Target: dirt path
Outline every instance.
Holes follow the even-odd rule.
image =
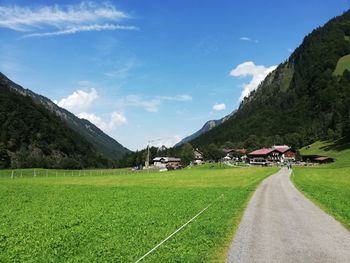
[[[299,192],[294,186],[290,180],[290,171],[284,168],[282,170],[266,179],[258,188],[251,199],[245,212],[241,223],[232,244],[228,255],[227,262],[345,262],[350,262],[350,232],[345,229],[341,224],[321,210]]]

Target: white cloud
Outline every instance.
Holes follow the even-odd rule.
[[[101,31],[110,30],[108,31],[119,30],[138,30],[138,28],[134,26],[126,26],[110,24],[105,24],[101,25],[99,24],[93,24],[95,25],[78,26],[70,27],[66,29],[52,32],[38,33],[34,33],[25,35],[24,38],[37,37],[57,36],[62,35],[67,35],[74,34],[80,32]]]
[[[277,66],[266,67],[262,65],[255,65],[255,63],[251,61],[248,61],[243,63],[239,65],[234,69],[230,72],[230,76],[237,77],[251,77],[251,81],[249,83],[245,83],[242,85],[243,89],[239,100],[241,101],[247,96],[254,90],[255,90],[258,86],[265,78],[268,74],[274,70]]]
[[[70,111],[76,114],[87,111],[90,107],[93,101],[97,99],[98,95],[96,89],[92,88],[91,88],[89,92],[84,91],[82,90],[78,90],[74,92],[66,98],[61,99],[61,100],[56,103],[57,105]]]
[[[124,98],[121,99],[117,104],[120,108],[127,107],[139,107],[144,109],[149,112],[158,112],[159,108],[164,101],[191,101],[192,97],[188,95],[166,96],[157,96],[153,98],[149,99],[143,99],[142,97],[135,95],[129,95]]]
[[[109,133],[113,131],[118,127],[127,124],[127,120],[125,116],[122,113],[118,112],[112,112],[108,121],[104,121],[103,119],[98,116],[92,113],[84,112],[77,114],[79,118],[88,120],[89,121],[94,124],[102,130],[107,133]]]
[[[95,100],[98,99],[98,94],[95,88],[91,88],[90,91],[78,90],[75,91],[70,95],[66,98],[64,98],[59,101],[53,100],[57,105],[70,111],[80,118],[85,119],[96,125],[100,129],[107,133],[112,133],[118,126],[124,125],[128,123],[127,119],[123,113],[115,111],[109,114],[108,120],[103,119],[99,116],[93,113],[89,112],[89,110]],[[93,84],[89,81],[83,80],[85,81],[79,81],[79,84],[83,86],[89,86]]]
[[[244,41],[250,42],[259,43],[259,41],[245,36],[241,37],[240,36],[239,40]]]
[[[27,35],[29,37],[48,36],[74,34],[78,32],[87,31],[118,30],[134,30],[138,28],[131,26],[125,26],[107,23],[125,20],[130,17],[126,13],[117,9],[116,7],[109,3],[104,3],[84,2],[84,1],[79,4],[71,5],[52,5],[32,7],[27,7],[15,5],[0,5],[0,27],[22,32],[34,32]]]
[[[293,53],[294,50],[290,48],[287,48],[287,50],[289,53]]]
[[[251,38],[245,37],[241,37],[240,40],[243,41],[252,41]]]
[[[213,105],[213,110],[217,111],[221,111],[226,109],[226,105],[223,103],[219,103],[221,104],[217,103]]]

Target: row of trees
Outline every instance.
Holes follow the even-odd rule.
[[[181,158],[182,164],[186,166],[190,164],[195,159],[194,153],[194,149],[190,143],[187,143],[179,147],[173,148],[168,148],[161,150],[163,148],[151,147],[150,150],[150,161],[156,157],[176,157]],[[132,167],[142,165],[145,163],[147,156],[147,149],[143,149],[143,150],[130,153],[124,156],[119,162],[119,167]],[[199,149],[203,154],[205,160],[210,160],[217,161],[224,157],[226,152],[222,151],[223,147],[220,147],[213,143]]]

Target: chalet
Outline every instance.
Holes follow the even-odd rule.
[[[319,164],[325,163],[329,163],[334,162],[334,159],[330,157],[326,156],[321,156],[316,158],[313,160],[317,163],[321,163]]]
[[[268,163],[275,162],[280,162],[282,163],[286,161],[290,162],[291,161],[295,161],[296,155],[296,151],[293,149],[289,147],[284,145],[285,146],[274,146],[271,148],[265,148],[254,151],[248,154],[248,158],[249,158],[251,164],[267,165]]]
[[[194,159],[193,164],[197,165],[200,164],[204,163],[204,156],[202,152],[201,152],[198,148],[194,150]]]
[[[153,159],[153,165],[158,168],[166,168],[170,166],[172,167],[176,167],[181,165],[181,160],[180,158],[170,157],[157,157]]]
[[[334,159],[330,157],[326,156],[314,155],[302,155],[301,157],[303,162],[310,163],[320,163],[318,164],[329,163],[334,162]]]
[[[275,149],[278,151],[282,154],[282,159],[285,161],[291,162],[292,161],[294,162],[296,159],[296,150],[293,149],[288,146],[285,145],[281,146],[277,146],[275,145],[271,147]]]
[[[247,152],[247,150],[245,149],[223,149],[223,152],[227,155],[222,159],[227,160],[233,160],[238,161],[242,159],[242,155],[243,157]]]
[[[271,162],[277,162],[281,161],[282,157],[282,153],[276,149],[274,148],[262,148],[264,149],[259,149],[254,151],[250,153],[248,153],[249,163],[255,165],[266,165]]]

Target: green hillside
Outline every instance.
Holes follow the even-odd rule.
[[[70,128],[57,116],[43,107],[34,103],[30,97],[21,95],[0,84],[0,168],[39,167],[73,168],[88,167],[99,167],[108,164],[106,159],[101,158],[96,152],[92,145],[79,134]]]
[[[301,149],[300,148],[300,153],[304,155],[322,155],[331,157],[335,159],[335,162],[328,165],[326,166],[329,167],[350,167],[350,142],[344,141],[345,140],[340,140],[335,142],[333,141],[318,141],[308,146]]]
[[[333,19],[322,27],[315,30],[305,38],[303,42],[293,53],[288,60],[278,66],[276,70],[268,75],[264,81],[260,84],[259,88],[242,101],[236,113],[228,121],[191,141],[193,147],[202,147],[214,143],[221,146],[228,141],[240,147],[253,148],[283,143],[291,145],[298,148],[318,140],[339,138],[350,135],[350,73],[346,71],[342,76],[333,75],[339,60],[350,53],[350,44],[346,37],[350,32],[350,10],[342,15]]]

